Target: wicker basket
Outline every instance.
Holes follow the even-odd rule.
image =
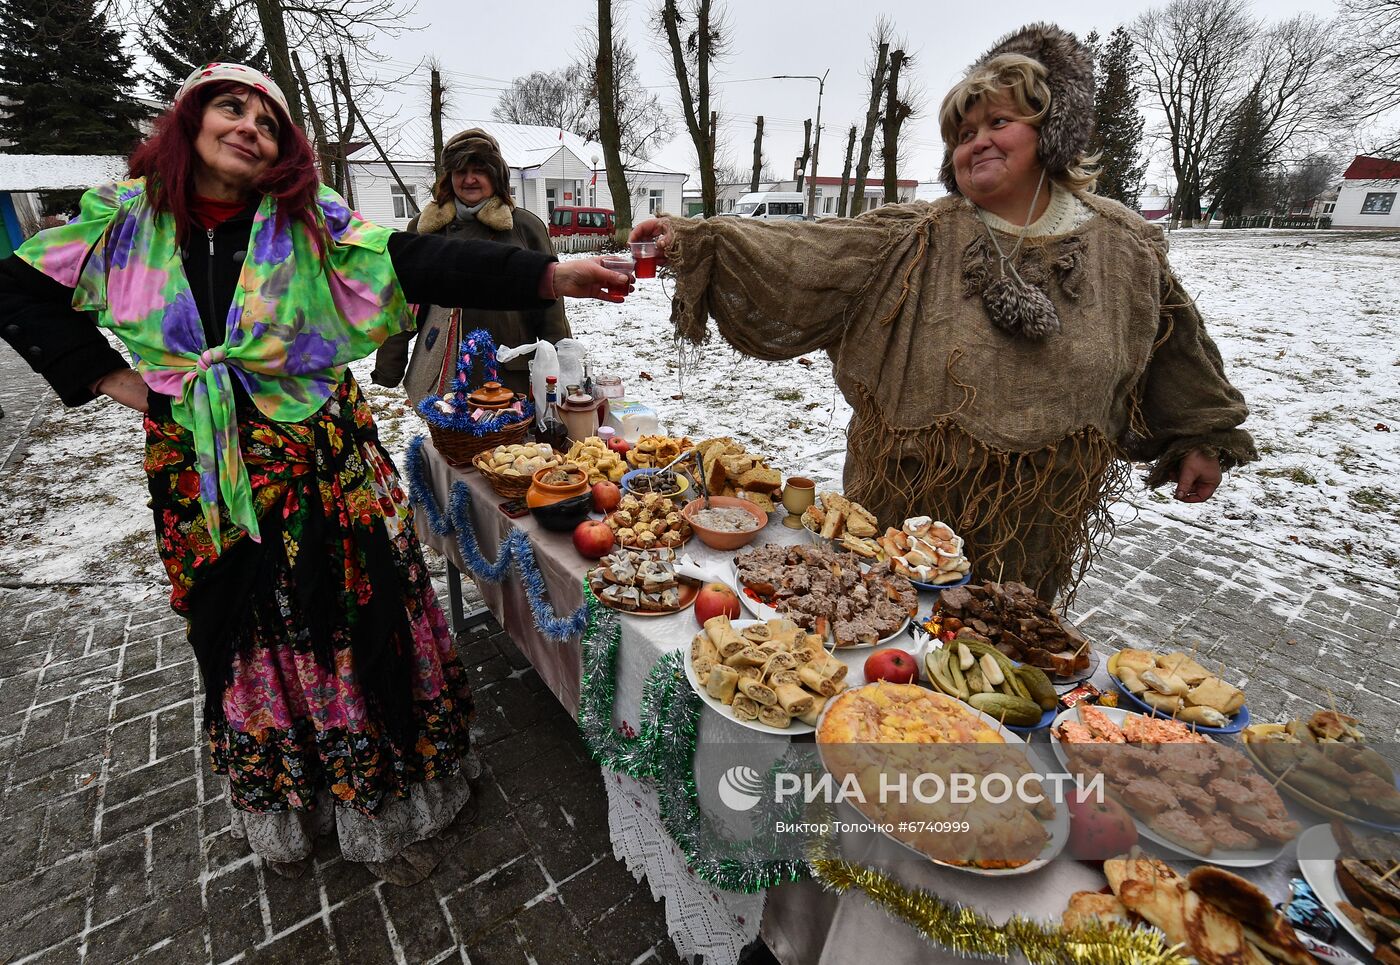
[[[501,445],[516,444],[522,442],[534,418],[528,417],[501,430],[477,436],[461,431],[441,428],[427,421],[430,434],[436,449],[450,465],[459,470],[472,468],[475,455],[492,450]]]
[[[473,465],[499,495],[506,498],[524,498],[533,480],[531,475],[505,474],[494,471],[489,464],[488,458],[490,450],[477,454],[472,461]]]

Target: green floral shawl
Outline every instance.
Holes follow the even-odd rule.
[[[193,433],[201,478],[200,500],[216,553],[219,549],[220,499],[236,525],[258,540],[258,524],[248,477],[240,452],[232,379],[238,379],[262,413],[280,422],[298,422],[317,412],[338,385],[347,363],[371,354],[386,337],[412,328],[413,320],[386,249],[391,230],[363,221],[335,192],[322,185],[316,205],[325,230],[315,234],[299,221],[278,217],[275,199],[265,196],[254,218],[246,257],[225,324],[223,344],[209,346],[184,269],[172,215],[154,212],[142,178],[96,187],[83,195],[79,216],[69,224],[40,232],[22,245],[16,254],[42,272],[74,290],[73,308],[97,313],[97,324],[114,332],[130,351],[138,371],[152,388],[171,397],[174,420]]]

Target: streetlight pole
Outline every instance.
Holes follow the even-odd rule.
[[[808,191],[807,214],[815,218],[815,179],[818,169],[819,153],[821,137],[821,109],[825,80],[829,72],[829,68],[821,76],[811,75],[774,75],[774,79],[809,79],[819,81],[819,94],[816,118],[816,132],[813,150],[811,174],[808,181]]]

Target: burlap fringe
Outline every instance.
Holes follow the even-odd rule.
[[[965,549],[978,580],[1023,580],[1048,600],[1060,593],[1059,606],[1067,610],[1084,575],[1115,532],[1110,506],[1129,488],[1132,467],[1121,460],[1120,448],[1100,431],[1088,427],[1043,448],[1023,453],[1004,450],[979,441],[951,418],[918,429],[896,429],[884,423],[870,393],[859,387],[855,417],[848,435],[846,494],[875,511],[883,525],[898,525],[907,514],[926,513],[948,522],[966,539]]]

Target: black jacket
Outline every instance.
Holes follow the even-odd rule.
[[[128,365],[95,325],[94,315],[71,308],[73,292],[14,256],[0,260],[0,335],[52,386],[66,405],[78,406],[94,399],[89,387],[100,378]],[[553,258],[538,252],[500,244],[394,232],[387,245],[395,272],[409,303],[485,309],[539,309],[554,304],[538,296],[540,277]],[[209,232],[193,227],[184,254],[186,271],[210,347],[224,344],[226,320],[246,255],[253,212],[252,208]],[[168,412],[169,398],[152,392],[154,413]]]

